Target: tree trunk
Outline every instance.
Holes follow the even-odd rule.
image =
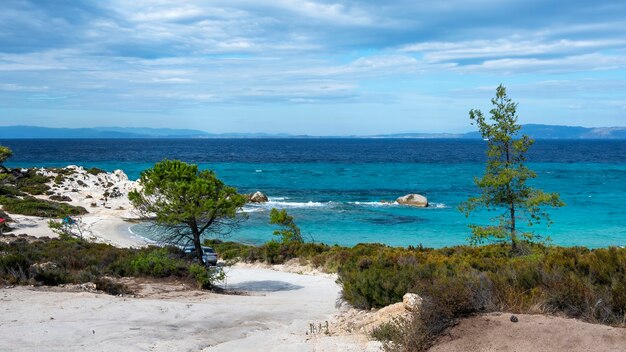
[[[511,205],[510,211],[511,219],[511,233],[512,251],[516,251],[517,249],[516,227],[515,218],[515,206],[512,202]]]
[[[200,236],[200,232],[197,226],[197,224],[195,220],[190,224],[190,226],[192,231],[194,247],[195,248],[196,258],[197,259],[199,264],[204,266],[205,264],[204,260],[203,259],[203,253],[201,245]]]

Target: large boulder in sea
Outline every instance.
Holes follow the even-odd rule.
[[[263,203],[268,201],[269,200],[267,196],[261,192],[260,191],[256,191],[258,192],[253,193],[248,196],[248,201],[254,203]]]
[[[428,202],[427,198],[421,195],[417,194],[409,194],[404,196],[403,196],[396,199],[396,202],[400,204],[413,206],[420,207],[426,207],[428,206]]]

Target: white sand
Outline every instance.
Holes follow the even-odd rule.
[[[250,292],[250,295],[220,295],[197,291],[197,296],[182,295],[177,298],[165,299],[113,297],[105,294],[41,291],[26,287],[0,289],[0,351],[201,351],[314,351],[317,339],[305,335],[310,323],[322,323],[329,319],[335,310],[335,302],[339,295],[339,287],[332,278],[288,273],[264,269],[244,268],[228,269],[227,287]]]

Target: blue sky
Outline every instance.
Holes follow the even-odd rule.
[[[410,132],[470,131],[468,109],[475,108],[486,110],[498,84],[503,83],[519,106],[520,122],[591,126],[626,126],[626,1],[449,0],[445,1],[379,1],[221,0],[209,1],[122,0],[100,1],[47,0],[33,1],[3,0],[0,4],[0,125],[22,124],[57,127],[88,127],[103,126],[195,128],[212,132],[281,132],[323,135]]]

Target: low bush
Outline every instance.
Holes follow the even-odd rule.
[[[180,253],[176,253],[166,248],[152,247],[152,249],[148,251],[141,251],[135,255],[133,259],[130,263],[131,276],[159,277],[180,276],[184,273],[188,266],[186,262],[179,257],[181,257]]]
[[[106,171],[102,169],[95,167],[93,167],[86,170],[87,173],[92,175],[96,175],[104,173],[106,173]]]
[[[49,197],[50,200],[62,202],[71,202],[72,200],[69,196],[56,194],[54,194]]]
[[[33,216],[37,216],[51,218],[59,218],[70,215],[82,215],[88,213],[85,208],[78,206],[74,206],[67,204],[44,200],[32,197],[16,198],[12,198],[4,196],[0,196],[0,203],[6,212],[17,214]]]
[[[121,283],[116,282],[109,278],[103,277],[99,277],[93,280],[96,287],[96,289],[107,293],[111,295],[116,295],[132,294],[133,292],[125,285]]]
[[[17,239],[8,243],[0,242],[0,284],[24,284],[57,285],[65,283],[77,283],[94,282],[98,289],[114,294],[128,293],[128,289],[113,280],[118,277],[140,277],[159,278],[172,277],[186,281],[195,282],[202,288],[212,288],[214,283],[224,277],[222,271],[208,271],[204,268],[185,258],[184,253],[175,247],[148,247],[139,249],[119,248],[106,244],[92,243],[73,237],[64,235],[57,239],[40,240],[30,243],[25,239]]]
[[[7,178],[4,182],[12,185],[20,191],[33,195],[42,195],[51,188],[47,184],[51,179],[38,173],[37,169],[27,169],[25,172],[17,173],[11,175],[11,177]]]

